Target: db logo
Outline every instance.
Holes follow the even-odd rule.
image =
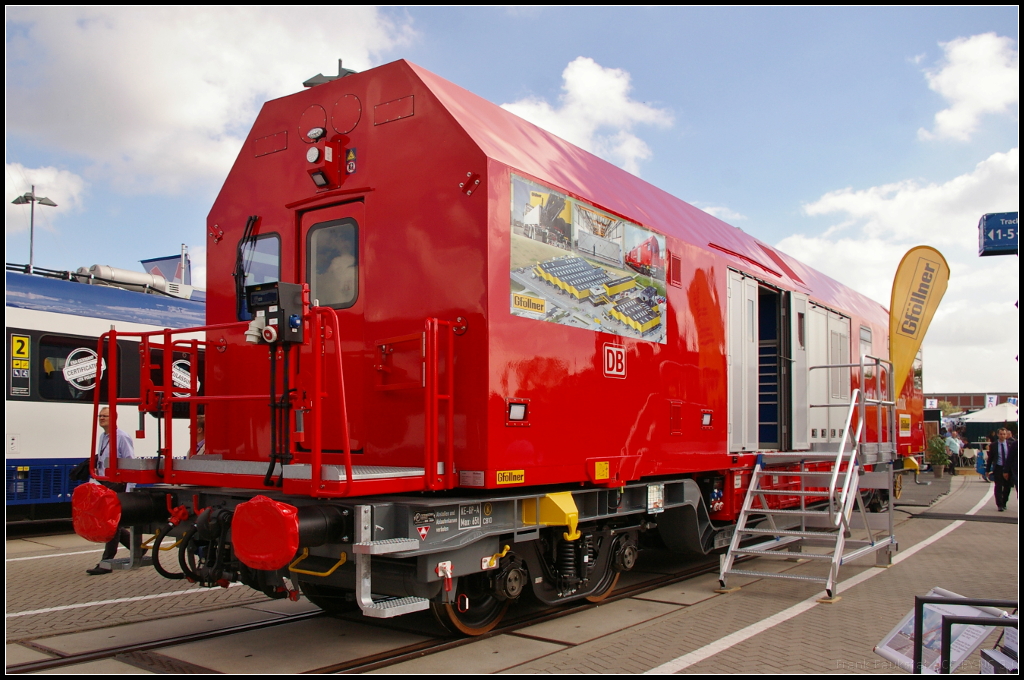
[[[626,349],[620,346],[608,343],[604,344],[603,359],[603,372],[606,377],[622,378],[626,378]]]

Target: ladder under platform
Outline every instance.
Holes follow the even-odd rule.
[[[786,452],[763,452],[758,455],[749,486],[727,554],[721,557],[719,584],[726,589],[729,576],[816,582],[822,584],[829,599],[836,597],[840,565],[874,552],[877,566],[888,566],[897,547],[893,524],[893,459],[896,448],[887,442],[875,442],[865,447],[860,441],[863,430],[865,402],[882,408],[891,404],[891,400],[865,399],[860,390],[854,389],[839,447],[829,451]],[[739,557],[793,560],[797,558],[827,565],[826,573],[781,573],[735,568]],[[862,492],[868,489],[887,489],[888,494],[887,512],[867,512]],[[799,479],[799,488],[774,488],[773,479],[781,478]],[[850,437],[854,414],[859,410],[861,415],[854,435]],[[826,548],[824,551],[804,552],[803,547]],[[794,497],[799,501],[797,507],[784,507],[782,501],[792,506]],[[873,472],[865,472],[864,464],[874,465]]]

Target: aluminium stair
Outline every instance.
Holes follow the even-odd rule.
[[[789,452],[766,452],[759,454],[727,553],[721,557],[719,582],[724,590],[730,576],[764,579],[809,581],[821,584],[829,598],[835,597],[840,566],[845,562],[875,552],[878,556],[878,564],[888,563],[896,543],[892,530],[892,502],[889,503],[889,536],[876,537],[865,509],[859,481],[864,472],[859,447],[864,424],[864,400],[859,389],[853,391],[842,439],[837,451]],[[796,557],[818,563],[828,563],[826,574],[759,571],[755,568],[737,569],[735,564],[738,557],[792,560]],[[800,479],[800,489],[776,489],[763,486],[775,476]],[[859,511],[862,527],[868,532],[865,540],[852,539],[854,509]],[[797,498],[800,506],[794,508],[771,507],[768,499]],[[827,553],[800,552],[804,546],[827,547]],[[862,415],[856,426],[856,433],[849,442],[854,414],[859,410]],[[808,508],[808,498],[820,498],[824,501]],[[888,489],[892,490],[892,466],[888,465]],[[887,444],[883,442],[872,447],[873,456]],[[800,470],[784,469],[799,464]],[[885,403],[877,400],[868,403]]]

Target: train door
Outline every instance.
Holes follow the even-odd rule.
[[[730,451],[752,451],[758,449],[758,282],[730,269],[728,295],[729,349],[728,353],[729,407],[729,437]]]
[[[808,397],[807,296],[774,288],[738,272],[729,271],[729,421],[730,451],[779,450],[808,449]]]
[[[810,403],[816,407],[810,409],[810,442],[811,446],[837,444],[842,437],[847,409],[838,406],[826,407],[850,402],[851,371],[847,368],[810,369],[808,381]],[[808,363],[813,367],[850,363],[850,319],[811,303],[808,317],[807,340]]]
[[[792,400],[791,423],[791,450],[808,450],[810,443],[809,371],[807,337],[809,304],[807,295],[798,293],[790,293],[790,352],[789,363],[791,368],[790,381]]]
[[[354,453],[361,453],[365,440],[364,386],[367,356],[363,327],[363,297],[361,286],[364,277],[360,276],[360,245],[364,236],[364,205],[362,200],[306,212],[301,216],[299,269],[304,281],[309,283],[311,300],[316,304],[336,309],[339,318],[346,400],[351,446]],[[340,387],[329,369],[324,404],[326,419],[322,449],[328,453],[341,453],[344,445],[336,416],[340,411]],[[333,365],[334,357],[329,357],[329,367]],[[304,363],[310,358],[303,356]]]

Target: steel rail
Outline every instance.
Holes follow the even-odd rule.
[[[327,615],[322,611],[313,611],[299,614],[289,615],[275,619],[241,624],[220,629],[174,636],[150,641],[117,646],[75,654],[11,665],[6,667],[6,674],[18,674],[31,673],[114,657],[120,654],[146,651],[270,627]],[[41,651],[41,645],[37,644],[34,649]],[[49,649],[49,653],[59,653]]]

